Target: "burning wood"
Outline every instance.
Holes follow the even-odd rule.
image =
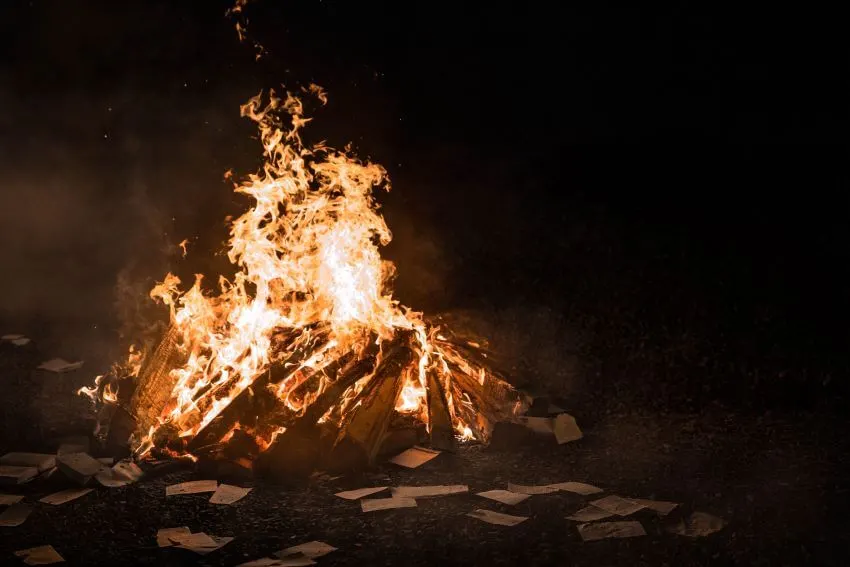
[[[302,100],[289,93],[284,100],[272,93],[266,100],[259,94],[242,107],[242,114],[258,124],[265,157],[265,167],[236,186],[235,191],[253,199],[253,206],[231,223],[228,257],[237,270],[233,280],[220,279],[217,294],[203,287],[200,275],[189,291],[180,291],[180,279],[170,273],[150,293],[169,308],[171,325],[157,346],[139,361],[140,352],[131,348],[131,359],[124,365],[135,378],[135,389],[126,404],[110,379],[82,392],[124,406],[137,425],[132,444],[136,458],[154,452],[176,455],[231,454],[236,459],[253,459],[261,449],[260,469],[279,473],[308,472],[326,452],[334,466],[362,466],[374,463],[398,415],[426,426],[433,448],[453,451],[456,438],[486,440],[495,422],[513,419],[527,400],[487,365],[492,356],[480,342],[447,330],[393,300],[389,286],[395,267],[380,258],[379,248],[392,238],[373,196],[374,187],[390,188],[384,168],[321,145],[310,147],[302,143],[301,132],[306,122]],[[312,87],[304,92],[322,92]]]

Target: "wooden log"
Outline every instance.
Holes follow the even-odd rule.
[[[430,432],[429,432],[431,447],[439,450],[452,452],[456,450],[456,445],[452,421],[443,385],[438,374],[433,368],[426,372],[427,382],[427,401]]]
[[[168,329],[155,349],[145,358],[137,380],[137,384],[131,400],[129,409],[132,416],[136,419],[138,431],[141,435],[146,435],[152,425],[156,425],[164,409],[171,399],[171,394],[178,379],[170,372],[182,364],[185,356],[179,346],[180,333],[178,328],[173,325]]]
[[[393,413],[395,405],[404,383],[404,369],[412,363],[415,355],[411,345],[411,334],[405,333],[384,356],[374,375],[358,396],[356,404],[341,425],[339,435],[333,449],[331,459],[336,469],[341,470],[364,467],[374,463]]]

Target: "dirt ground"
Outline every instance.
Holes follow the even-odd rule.
[[[232,506],[210,506],[207,494],[165,498],[165,485],[200,477],[188,469],[119,489],[100,488],[77,500],[57,507],[35,502],[35,511],[20,528],[0,528],[0,564],[21,564],[12,552],[49,543],[72,565],[236,565],[306,541],[321,539],[339,550],[317,560],[320,565],[632,565],[847,565],[850,546],[850,476],[843,464],[850,443],[844,434],[844,421],[832,415],[786,414],[748,415],[716,408],[696,414],[604,413],[585,425],[584,439],[561,446],[546,442],[497,453],[477,445],[463,447],[456,455],[444,454],[417,469],[409,470],[386,464],[367,474],[320,480],[296,489],[257,484],[246,498]],[[601,486],[609,494],[680,502],[680,507],[664,519],[644,510],[635,515],[648,532],[643,538],[582,542],[574,523],[565,518],[595,497],[561,493],[534,496],[513,507],[474,496],[476,492],[506,487],[507,483],[544,484],[570,480]],[[47,446],[44,434],[22,433],[22,419],[35,419],[26,396],[34,396],[29,372],[38,359],[32,352],[3,349],[2,378],[6,385],[2,403],[4,426],[0,449],[38,450]],[[467,484],[471,493],[419,501],[418,507],[362,514],[359,504],[332,496],[337,491],[364,486]],[[230,544],[204,557],[185,550],[156,547],[155,535],[158,528],[184,526],[213,535],[236,537]],[[722,531],[700,539],[668,534],[665,528],[693,510],[721,517],[728,523]],[[530,518],[516,527],[493,526],[464,515],[480,507]],[[30,503],[60,487],[34,483],[20,489],[4,488],[5,493],[21,492]]]

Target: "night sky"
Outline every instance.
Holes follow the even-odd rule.
[[[246,206],[221,178],[227,168],[246,174],[259,165],[251,124],[238,117],[238,105],[263,88],[320,83],[332,102],[317,114],[309,136],[340,146],[351,140],[359,154],[385,164],[395,184],[392,193],[379,197],[396,239],[386,253],[399,263],[398,294],[418,309],[518,307],[553,311],[560,317],[612,302],[641,320],[684,327],[706,325],[718,336],[765,319],[779,323],[767,349],[810,342],[843,349],[848,302],[847,53],[834,17],[802,8],[722,11],[714,6],[648,8],[599,2],[562,6],[541,2],[502,7],[482,2],[381,3],[257,0],[246,8],[250,33],[269,53],[257,62],[249,43],[240,43],[223,1],[3,1],[0,40],[0,228],[4,274],[0,310],[14,321],[67,321],[116,326],[115,282],[140,292],[170,268],[185,273],[226,269],[219,254],[226,237],[222,218]],[[193,237],[189,261],[179,263],[176,242]]]

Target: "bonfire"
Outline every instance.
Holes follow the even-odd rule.
[[[147,352],[132,346],[128,358],[84,392],[132,419],[129,444],[136,459],[153,455],[194,456],[214,453],[238,439],[249,447],[243,455],[263,463],[262,455],[278,455],[266,463],[293,461],[292,454],[307,447],[315,457],[320,451],[329,461],[357,467],[375,462],[398,423],[421,425],[432,448],[452,451],[457,440],[486,440],[497,420],[513,420],[528,403],[490,364],[483,343],[464,337],[400,304],[392,295],[393,264],[381,258],[380,251],[392,238],[373,193],[390,187],[386,171],[379,165],[359,160],[350,151],[303,143],[301,133],[310,120],[305,114],[304,101],[328,102],[324,91],[313,84],[297,93],[257,95],[241,107],[241,114],[257,124],[265,161],[260,171],[235,184],[235,191],[251,198],[251,207],[231,223],[228,256],[236,272],[232,278],[220,277],[215,291],[205,288],[202,274],[187,291],[178,277],[169,273],[149,294],[168,308],[170,323],[166,333]]]

